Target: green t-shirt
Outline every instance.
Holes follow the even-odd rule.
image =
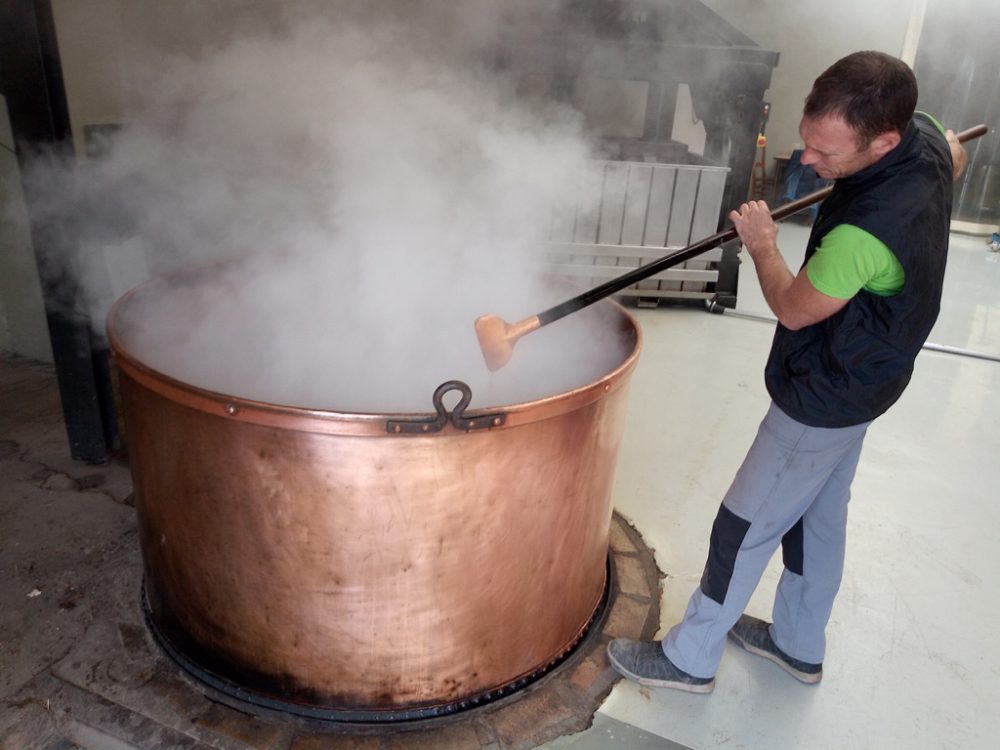
[[[861,289],[883,296],[892,296],[902,289],[905,279],[904,269],[889,248],[869,232],[849,224],[842,224],[827,233],[806,266],[806,273],[813,286],[823,294],[840,299],[850,299]]]
[[[852,225],[844,224],[836,227],[825,236],[806,267],[807,276],[815,288],[826,295],[840,299],[849,299],[862,289],[881,296],[891,296],[899,292],[905,281],[905,272],[898,260],[887,246],[868,232]],[[945,129],[937,120],[926,112],[915,113],[926,118],[944,135]]]
[[[917,110],[914,115],[922,116],[929,121],[944,135],[946,134],[946,130],[940,122],[936,118],[929,114],[929,113]]]

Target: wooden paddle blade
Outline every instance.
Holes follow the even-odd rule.
[[[475,327],[477,336],[487,368],[492,372],[501,369],[511,358],[514,345],[519,338],[539,328],[541,324],[537,315],[513,324],[508,324],[498,316],[490,314],[481,316],[475,320]]]
[[[513,345],[506,339],[506,331],[510,326],[497,315],[482,315],[474,321],[477,336],[487,368],[492,372],[500,369],[508,362],[512,355]]]

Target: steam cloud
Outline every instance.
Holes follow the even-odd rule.
[[[161,58],[135,78],[145,92],[107,156],[70,175],[47,171],[34,177],[60,183],[55,193],[76,203],[87,217],[77,269],[90,295],[93,317],[103,320],[110,286],[127,286],[147,274],[226,263],[224,275],[207,271],[200,281],[162,295],[147,294],[128,306],[124,343],[140,360],[175,378],[220,392],[277,403],[356,412],[428,411],[431,392],[442,381],[458,377],[472,385],[475,406],[513,403],[580,386],[614,367],[623,357],[616,334],[590,310],[523,339],[510,366],[491,377],[485,369],[471,324],[487,311],[514,321],[573,295],[573,290],[551,288],[540,281],[540,244],[554,215],[572,210],[573,185],[592,154],[576,114],[547,105],[532,105],[482,56],[482,43],[508,20],[502,15],[457,17],[436,30],[407,16],[377,22],[362,10],[336,21],[280,22],[207,50]],[[441,21],[440,12],[420,17]]]

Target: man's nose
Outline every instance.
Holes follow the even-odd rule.
[[[800,163],[804,165],[811,165],[818,162],[818,154],[810,148],[805,148],[800,156]]]

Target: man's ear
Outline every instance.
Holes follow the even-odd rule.
[[[875,137],[870,144],[870,151],[879,159],[896,147],[901,142],[901,134],[896,131],[887,131]]]

